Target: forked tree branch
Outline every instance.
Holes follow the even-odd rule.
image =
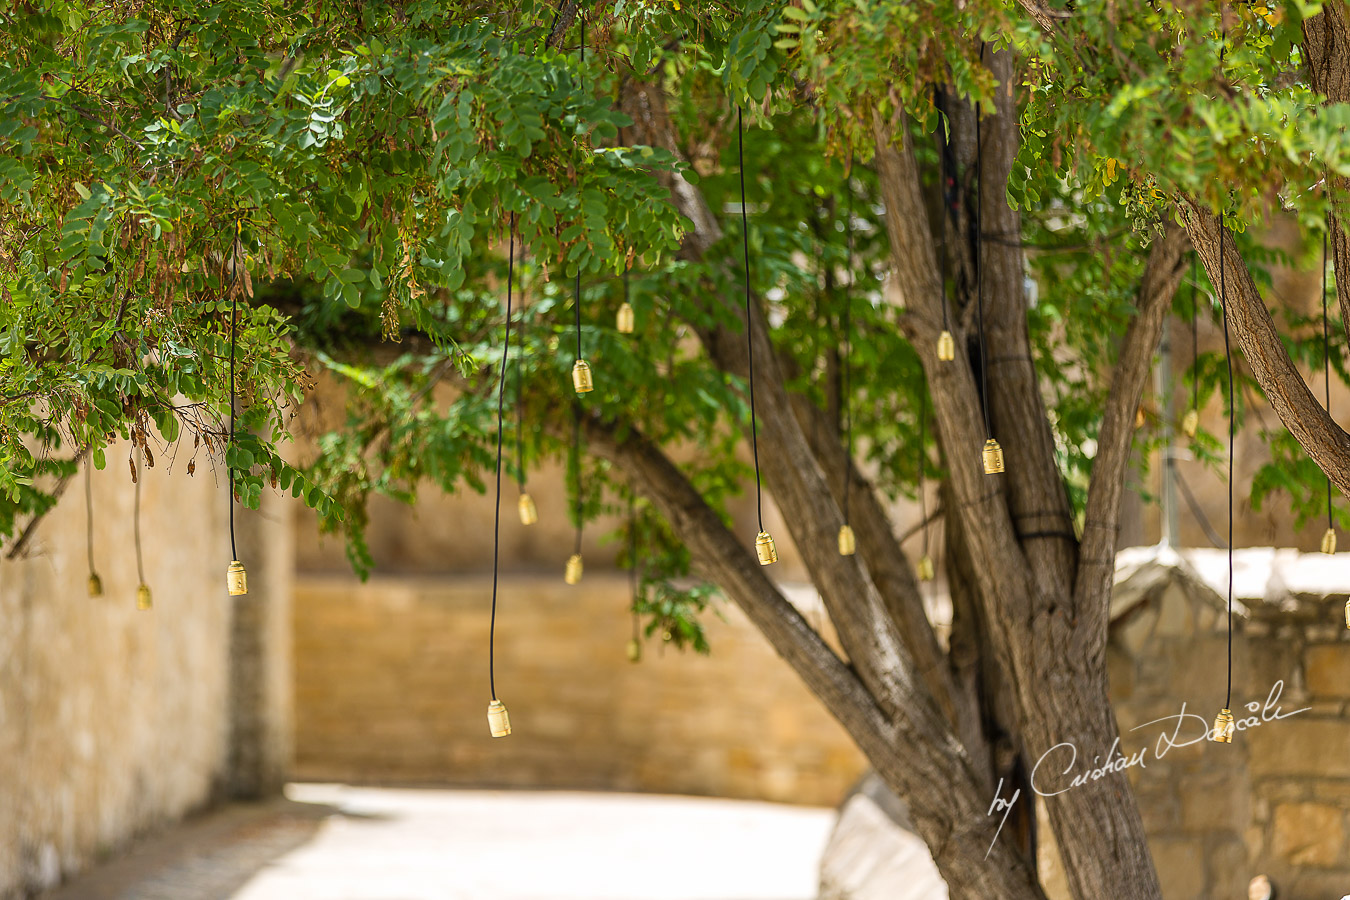
[[[1328,103],[1350,103],[1350,17],[1344,0],[1325,0],[1321,13],[1303,20],[1304,51],[1307,77],[1314,90],[1326,96]],[[1336,274],[1336,287],[1343,328],[1350,337],[1350,239],[1343,224],[1350,213],[1350,202],[1345,197],[1350,188],[1350,179],[1327,172],[1326,177],[1334,187],[1332,214],[1330,218],[1330,239]]]

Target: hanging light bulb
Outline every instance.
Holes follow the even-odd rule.
[[[932,557],[927,554],[923,554],[920,558],[917,565],[917,573],[918,577],[921,582],[930,582],[934,580],[935,576],[935,569]]]
[[[500,700],[494,699],[488,704],[487,715],[491,736],[497,738],[508,736],[512,733],[508,711],[504,704]]]
[[[1224,707],[1215,718],[1214,725],[1209,738],[1214,742],[1231,743],[1235,730],[1235,721],[1230,708]]]
[[[88,593],[90,597],[100,597],[103,593],[103,586],[100,576],[96,573],[90,572],[88,579]]]
[[[1003,451],[997,440],[990,438],[985,441],[982,453],[984,472],[988,475],[1004,473],[1005,469]]]
[[[229,596],[245,595],[248,593],[247,584],[247,577],[245,568],[239,560],[232,560],[227,569],[227,584]]]
[[[777,562],[778,560],[775,543],[772,537],[765,531],[761,531],[757,534],[756,543],[756,549],[759,561],[762,566],[766,566]]]
[[[951,333],[944,329],[940,334],[937,341],[937,356],[940,361],[947,362],[953,361],[955,357],[955,348],[954,339]]]
[[[1321,552],[1330,555],[1336,553],[1337,543],[1337,536],[1334,528],[1330,527],[1324,533],[1321,544]]]
[[[623,282],[624,288],[624,298],[616,314],[616,330],[622,334],[632,334],[635,327],[635,315],[634,310],[630,302],[629,281],[629,268],[625,265]]]
[[[856,554],[856,539],[854,531],[850,525],[845,524],[840,527],[838,534],[838,551],[841,556],[851,556]]]
[[[577,358],[572,371],[572,378],[575,391],[580,394],[594,391],[594,385],[592,371],[587,361]]]
[[[568,559],[565,568],[565,582],[569,585],[576,585],[582,580],[583,574],[583,561],[581,553],[574,553]]]
[[[147,584],[143,583],[138,585],[137,594],[137,610],[146,611],[152,609],[152,597],[150,588]]]
[[[640,661],[641,657],[641,643],[635,638],[630,638],[627,643],[626,651],[627,659],[631,662],[636,663]]]
[[[1197,435],[1199,420],[1199,414],[1197,409],[1191,408],[1184,416],[1182,422],[1182,432],[1189,438],[1193,439]]]
[[[527,526],[535,524],[538,520],[538,513],[536,505],[530,494],[526,493],[521,493],[518,500],[518,511],[521,524]]]

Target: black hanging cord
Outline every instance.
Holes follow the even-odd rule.
[[[1191,269],[1191,294],[1192,304],[1191,323],[1193,356],[1192,373],[1192,409],[1198,410],[1198,390],[1199,368],[1198,345],[1198,286],[1197,255],[1193,253]]]
[[[236,350],[238,273],[241,260],[240,234],[242,227],[242,222],[238,225],[234,251],[230,291],[231,303],[229,374],[230,384],[230,419],[229,438],[230,446],[234,447],[235,437],[236,403]],[[235,473],[233,465],[227,465],[229,476],[229,524],[232,560],[238,560],[235,531]]]
[[[948,171],[948,156],[950,152],[950,145],[945,132],[945,118],[939,118],[939,172],[944,203],[942,232],[940,241],[941,251],[940,269],[943,331],[950,331],[949,322],[949,304],[946,292],[946,276],[949,264],[948,231],[947,226],[949,213],[952,220],[952,231],[955,232],[958,224],[959,194],[954,173]],[[935,106],[939,97],[939,91],[935,86],[934,91]]]
[[[853,435],[851,359],[852,328],[851,321],[851,310],[853,302],[854,266],[854,195],[851,183],[851,164],[850,177],[845,181],[848,195],[847,212],[847,258],[848,280],[844,288],[843,333],[844,349],[842,366],[846,443],[846,464],[843,494],[843,518],[845,526],[850,524],[850,502],[853,467]]]
[[[576,360],[582,360],[581,309],[581,272],[579,264],[575,277],[574,298],[574,307],[576,350]],[[581,42],[580,47],[580,62],[584,67],[586,44],[586,23],[585,12],[579,14]],[[578,70],[578,81],[584,91],[584,75]]]
[[[574,402],[573,407],[574,412],[573,449],[572,460],[575,489],[575,507],[576,527],[574,552],[580,556],[582,549],[583,523],[583,507],[581,461],[581,405]]]
[[[1328,232],[1324,232],[1322,263],[1322,316],[1324,347],[1324,372],[1326,407],[1329,416],[1331,411],[1330,400],[1330,354],[1327,293],[1328,295]],[[1334,528],[1332,505],[1332,487],[1331,480],[1328,474],[1326,478],[1327,498],[1327,513],[1328,529]]]
[[[516,370],[516,416],[515,439],[516,461],[516,476],[518,488],[521,493],[525,493],[525,467],[523,434],[524,430],[523,393],[523,352],[517,355]],[[522,349],[523,347],[523,333],[522,335]]]
[[[929,556],[929,527],[926,509],[925,472],[926,452],[925,454],[927,406],[927,393],[922,384],[920,385],[921,403],[919,419],[919,434],[917,458],[917,477],[918,491],[921,510],[923,556]]]
[[[134,515],[133,519],[134,533],[134,543],[138,581],[142,585],[146,584],[143,568],[141,533],[141,481],[144,475],[143,456],[139,443],[134,448],[136,463],[136,473],[133,479],[134,485]]]
[[[631,486],[628,493],[628,552],[630,568],[629,572],[632,634],[632,638],[636,641],[640,639],[640,620],[637,610],[638,591],[639,585],[637,563],[637,522],[635,512],[635,498]]]
[[[494,514],[493,569],[489,641],[489,677],[491,698],[495,701],[497,697],[495,691],[495,619],[497,610],[500,532],[501,481],[505,390],[509,357],[513,293],[515,213],[511,212],[509,223],[508,273],[505,334],[499,389],[497,420],[496,491]]]
[[[759,531],[763,532],[761,475],[757,447],[757,425],[755,412],[753,326],[748,239],[748,226],[744,170],[743,143],[743,117],[741,109],[738,105],[738,163],[741,205],[747,342],[748,358],[748,383],[752,432],[752,446],[756,483],[756,502]]]
[[[87,539],[87,557],[89,574],[93,574],[95,570],[93,558],[93,534],[92,505],[92,484],[91,479],[92,461],[85,464],[85,484]]]
[[[984,423],[987,438],[993,438],[990,420],[987,370],[988,366],[985,339],[984,310],[983,247],[982,185],[983,180],[981,115],[977,105],[976,125],[977,137],[977,171],[976,236],[977,244],[976,263],[977,285],[977,310],[982,390],[982,402]]]
[[[1228,472],[1228,585],[1227,608],[1227,686],[1225,708],[1231,708],[1232,670],[1233,581],[1233,457],[1235,437],[1235,416],[1232,360],[1228,320],[1226,310],[1226,293],[1224,247],[1225,227],[1221,216],[1219,222],[1219,252],[1220,298],[1224,321],[1224,336],[1227,370],[1229,433],[1227,468]]]

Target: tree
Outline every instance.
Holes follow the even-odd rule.
[[[1024,784],[1029,765],[1058,742],[1106,749],[1118,735],[1107,693],[1104,652],[1118,518],[1145,380],[1191,244],[1219,284],[1219,217],[1227,224],[1223,280],[1229,320],[1255,380],[1303,450],[1343,492],[1350,490],[1350,439],[1313,399],[1294,363],[1321,353],[1283,339],[1258,288],[1267,256],[1244,228],[1281,208],[1333,233],[1338,270],[1350,257],[1339,219],[1350,162],[1343,144],[1350,59],[1325,50],[1347,34],[1345,3],[1245,6],[1000,3],[749,3],[739,11],[704,3],[316,5],[298,13],[261,0],[162,1],[131,8],[45,4],[9,17],[0,77],[5,294],[0,445],[6,459],[4,533],[39,518],[85,451],[100,465],[113,437],[200,445],[232,470],[239,500],[253,506],[269,481],[313,505],[365,571],[364,508],[371,495],[478,487],[493,460],[507,232],[514,223],[524,308],[513,320],[523,345],[509,390],[524,422],[518,466],[569,452],[575,425],[587,454],[572,487],[587,518],[628,490],[636,495],[645,613],[695,645],[706,588],[675,589],[693,571],[737,603],[844,726],[909,809],[954,897],[1041,898],[1026,830],[1001,833],[986,812],[999,780]],[[1045,801],[1075,898],[1161,896],[1129,783],[1116,772]],[[838,631],[842,657],[792,607],[725,516],[725,501],[752,478],[737,452],[749,426],[747,325],[763,477]],[[945,648],[931,627],[885,500],[915,491],[918,461],[940,483],[955,621]],[[350,386],[349,419],[303,467],[275,449],[316,368]],[[573,303],[600,387],[581,399],[570,390]],[[237,305],[242,417],[230,442],[227,348]],[[607,324],[628,267],[640,327],[626,339]],[[744,108],[748,236],[739,225],[737,109]],[[1004,444],[1007,474],[984,475],[978,456],[989,431]],[[1277,482],[1305,509],[1323,488],[1307,480]],[[836,552],[846,496],[859,553]],[[862,455],[850,460],[838,428],[848,409]],[[944,362],[935,347],[945,321],[962,352]],[[749,321],[739,248],[751,245]],[[852,353],[839,352],[844,305],[849,303]],[[1217,386],[1220,366],[1196,366],[1207,391]],[[456,399],[445,408],[432,387],[449,383]]]

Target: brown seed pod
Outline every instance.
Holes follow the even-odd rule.
[[[195,471],[195,460],[190,460],[187,467],[187,474],[190,476],[194,475]]]
[[[134,485],[137,481],[137,468],[133,459],[128,458],[129,466],[132,480]]]
[[[148,446],[143,446],[143,451],[145,455],[146,463],[147,468],[154,468],[154,457]],[[142,436],[142,440],[144,441],[144,436]]]

